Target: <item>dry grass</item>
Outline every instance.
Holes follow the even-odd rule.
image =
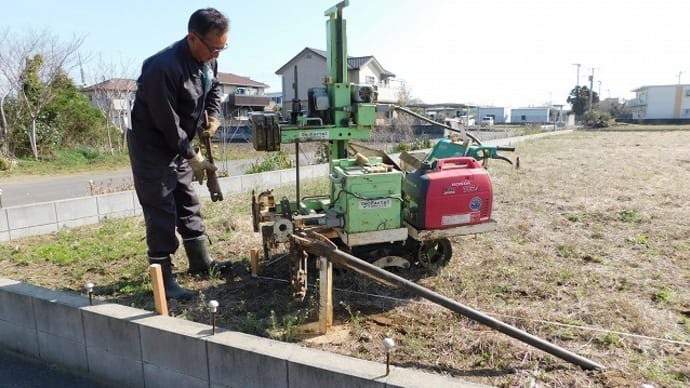
[[[294,327],[316,319],[313,291],[305,304],[291,303],[287,285],[280,281],[251,278],[241,269],[233,279],[179,277],[184,286],[201,292],[198,301],[170,306],[173,315],[207,323],[206,300],[215,299],[221,302],[220,327],[292,341],[366,359],[385,360],[380,340],[391,335],[399,345],[391,358],[395,365],[417,368],[498,386],[528,386],[533,383],[552,387],[639,386],[644,383],[667,387],[685,387],[690,381],[690,167],[690,131],[665,132],[578,132],[518,144],[519,170],[497,161],[489,167],[495,191],[494,218],[499,222],[497,232],[454,239],[454,256],[448,265],[431,274],[417,268],[404,275],[440,293],[606,366],[606,372],[588,372],[473,322],[396,290],[391,290],[348,272],[337,274],[335,299],[337,328],[327,340],[300,339]],[[153,310],[145,269],[142,220],[135,218],[0,245],[0,274],[50,288],[79,290],[88,279],[98,283],[97,297]],[[205,218],[215,241],[212,248],[217,257],[246,263],[249,249],[260,245],[258,234],[252,233],[248,195],[204,206]],[[108,227],[112,234],[129,234],[112,242],[120,254],[104,260],[109,253],[94,253],[95,258],[60,264],[49,258],[45,248],[29,255],[33,246],[54,246],[62,240],[82,242]],[[287,279],[284,260],[266,269],[264,277]],[[302,188],[302,195],[326,192],[324,181]],[[176,256],[179,272],[186,268],[181,251]],[[291,188],[278,194],[294,197]]]

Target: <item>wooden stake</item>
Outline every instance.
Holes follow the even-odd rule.
[[[332,289],[332,263],[324,257],[319,257],[320,262],[319,287],[320,285],[319,293],[320,297],[319,306],[319,330],[321,334],[326,334],[333,324],[333,312]]]
[[[251,273],[252,277],[256,277],[258,273],[259,269],[259,249],[253,247],[250,251],[250,257]]]
[[[161,265],[159,264],[151,264],[149,267],[151,279],[156,312],[161,315],[168,315],[168,310],[165,291],[163,280]]]

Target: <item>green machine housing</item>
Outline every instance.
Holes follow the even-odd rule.
[[[359,233],[394,229],[401,228],[401,206],[402,172],[390,169],[382,163],[381,158],[370,158],[369,163],[363,165],[352,159],[333,160],[331,177],[332,185],[332,210],[343,217],[344,222],[343,229],[345,233]]]

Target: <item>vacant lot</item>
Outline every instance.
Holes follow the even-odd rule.
[[[335,296],[337,326],[327,338],[302,338],[295,327],[315,319],[317,297],[312,290],[305,304],[291,303],[284,259],[267,268],[259,279],[250,278],[240,267],[232,279],[178,277],[184,286],[200,292],[198,300],[171,306],[172,315],[208,323],[207,300],[220,300],[219,326],[375,360],[385,360],[380,341],[386,336],[394,337],[398,345],[391,358],[395,365],[417,368],[498,386],[627,386],[682,387],[690,383],[690,145],[690,131],[656,132],[578,132],[517,144],[520,165],[519,170],[497,160],[489,165],[495,192],[494,217],[498,223],[496,232],[454,239],[454,256],[448,265],[435,271],[416,269],[402,274],[431,289],[606,366],[605,372],[587,372],[506,336],[402,292],[385,288],[348,271],[337,274]],[[95,281],[99,298],[153,310],[146,270],[142,219],[113,220],[99,225],[0,245],[0,275],[51,288],[80,291],[86,281]],[[240,261],[245,267],[249,249],[260,245],[258,234],[252,233],[248,195],[204,206],[216,256]],[[324,180],[302,188],[302,195],[326,191]],[[177,252],[178,272],[186,268],[181,252]],[[293,196],[291,188],[277,194]]]

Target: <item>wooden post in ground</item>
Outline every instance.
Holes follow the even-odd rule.
[[[163,280],[161,265],[159,264],[151,264],[149,268],[151,279],[156,312],[161,315],[168,315],[168,310],[165,291]]]
[[[333,323],[333,310],[332,287],[332,264],[326,257],[319,257],[319,265],[320,271],[319,278],[319,293],[320,297],[319,306],[319,332],[322,334],[326,334],[329,328],[331,328]]]
[[[252,277],[256,277],[259,271],[259,249],[253,248],[250,251],[250,257],[251,275]]]

